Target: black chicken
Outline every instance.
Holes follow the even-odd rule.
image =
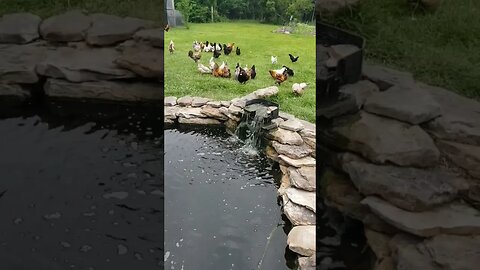
[[[293,62],[297,62],[297,61],[299,57],[300,56],[295,57],[291,54],[289,54],[290,60]]]
[[[248,71],[246,71],[242,68],[241,67],[238,75],[238,81],[241,83],[245,84],[250,78],[250,77],[247,72]]]
[[[240,55],[241,53],[240,49],[238,46],[236,49],[236,55]]]
[[[250,75],[251,79],[255,79],[256,75],[255,65],[252,65],[251,69],[250,70]]]
[[[288,67],[284,65],[283,68],[285,68],[285,72],[289,75],[287,76],[294,76],[294,71]]]
[[[213,56],[215,58],[219,58],[220,54],[221,56],[221,51],[215,50],[214,49]]]

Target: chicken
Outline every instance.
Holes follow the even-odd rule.
[[[294,94],[298,95],[302,95],[307,87],[309,85],[306,83],[294,83],[292,86],[292,90]]]
[[[213,48],[212,44],[208,44],[208,40],[204,47],[203,51],[206,52],[213,52],[214,50],[214,46]]]
[[[221,54],[221,50],[214,50],[213,55],[214,58],[219,58],[219,57]]]
[[[210,74],[212,73],[212,69],[200,63],[198,63],[197,68],[200,73],[205,74]]]
[[[243,84],[245,84],[250,78],[250,77],[246,70],[242,68],[239,68],[238,81]]]
[[[282,69],[276,70],[269,70],[269,72],[271,76],[275,81],[276,84],[280,85],[280,84],[288,79],[288,75],[287,70],[284,66]]]
[[[271,56],[271,62],[272,64],[276,64],[277,62],[277,56]]]
[[[194,52],[200,52],[201,50],[201,46],[199,42],[195,40],[193,43],[192,47]]]
[[[238,80],[238,76],[240,72],[240,68],[241,69],[239,64],[238,62],[235,68],[234,79],[237,80]]]
[[[231,77],[230,70],[225,62],[222,62],[222,63],[219,67],[217,63],[214,63],[214,66],[212,70],[212,74],[216,77],[230,78]]]
[[[225,55],[229,55],[232,51],[234,47],[234,44],[236,43],[230,43],[226,44],[223,44],[223,48],[224,52]]]
[[[236,55],[240,55],[241,53],[240,49],[238,46],[236,49]]]
[[[296,62],[297,62],[297,61],[299,57],[300,56],[295,57],[291,54],[289,54],[290,60],[293,62],[291,63]]]
[[[286,69],[285,70],[289,77],[290,76],[294,76],[294,71],[286,66],[284,66],[282,67]]]
[[[188,56],[195,61],[195,63],[199,62],[197,61],[201,59],[201,55],[200,52],[195,52],[194,54],[194,52],[190,50],[188,53]]]
[[[168,32],[170,28],[169,24],[168,24],[164,27],[164,31]]]
[[[173,40],[171,40],[168,47],[170,54],[173,54],[175,50],[175,46]]]

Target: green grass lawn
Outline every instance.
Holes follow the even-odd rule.
[[[270,76],[268,69],[277,69],[285,65],[294,70],[295,74],[280,86],[279,95],[270,99],[279,104],[281,110],[293,114],[302,119],[313,122],[315,121],[315,37],[311,35],[289,35],[272,33],[278,26],[246,22],[198,24],[189,24],[189,29],[183,28],[174,28],[165,34],[165,48],[168,48],[168,43],[173,40],[177,51],[171,55],[166,49],[165,56],[165,96],[175,96],[179,97],[188,95],[206,97],[218,100],[228,100],[248,94],[258,89],[274,85],[274,81]],[[192,49],[193,40],[227,43],[232,42],[241,49],[241,55],[237,56],[234,51],[229,56],[222,55],[214,61],[221,65],[221,61],[227,61],[232,73],[232,78],[217,78],[209,74],[200,74],[197,70],[197,64],[187,56],[188,51]],[[237,62],[243,66],[256,64],[257,77],[253,80],[249,80],[245,85],[241,84],[233,78],[234,69]],[[294,82],[308,82],[309,86],[303,96],[298,97],[293,94],[291,88]],[[201,63],[207,65],[213,53],[202,53]],[[300,56],[299,60],[295,63],[290,62],[289,53]],[[278,61],[277,65],[272,65],[270,58],[272,54],[278,56]]]
[[[435,13],[417,14],[413,21],[411,10],[404,0],[363,0],[358,8],[347,11],[340,16],[329,20],[339,26],[356,32],[366,37],[367,41],[366,53],[369,61],[380,63],[413,73],[417,80],[449,89],[469,97],[480,98],[480,0],[443,0],[441,5]]]

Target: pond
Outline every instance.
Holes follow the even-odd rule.
[[[0,216],[0,260],[2,269],[34,269],[38,270],[75,269],[160,269],[163,263],[163,135],[160,108],[146,109],[112,105],[90,106],[85,104],[51,103],[27,106],[18,111],[9,110],[0,114]]]
[[[286,234],[290,226],[282,217],[281,208],[277,201],[277,191],[279,183],[279,168],[262,154],[256,156],[242,149],[243,143],[236,140],[223,129],[188,128],[190,129],[165,129],[165,263],[166,269],[293,269],[293,254],[286,249]]]

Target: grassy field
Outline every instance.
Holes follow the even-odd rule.
[[[404,0],[363,0],[358,8],[347,11],[339,17],[327,20],[340,26],[361,34],[367,38],[367,59],[371,61],[381,63],[412,72],[418,80],[452,90],[469,97],[480,98],[480,0],[444,0],[438,10],[434,13],[417,13],[413,21],[411,9]]]
[[[293,114],[299,118],[315,122],[315,37],[311,35],[290,35],[271,33],[280,26],[243,22],[233,23],[197,24],[189,24],[189,29],[181,28],[174,28],[165,34],[165,49],[170,41],[174,41],[176,49],[174,54],[165,53],[165,96],[175,96],[179,97],[187,95],[207,97],[218,100],[228,100],[248,94],[258,89],[274,85],[274,81],[270,76],[268,69],[277,69],[285,65],[294,70],[295,74],[282,84],[278,96],[271,98],[272,101],[279,103],[281,110]],[[241,49],[241,55],[237,56],[234,52],[228,56],[222,55],[214,61],[220,64],[225,60],[228,64],[232,73],[232,78],[216,78],[209,74],[200,74],[194,61],[187,56],[188,51],[192,49],[193,40],[227,43],[232,42]],[[241,84],[233,78],[234,69],[237,62],[243,66],[256,64],[257,77],[253,80],[249,80],[245,85]],[[294,82],[305,82],[309,83],[308,89],[303,96],[299,97],[293,95],[291,88]],[[213,53],[203,53],[200,62],[207,65]],[[290,62],[289,53],[300,56],[299,60],[295,63]],[[270,59],[273,54],[279,57],[277,65],[272,65]]]

